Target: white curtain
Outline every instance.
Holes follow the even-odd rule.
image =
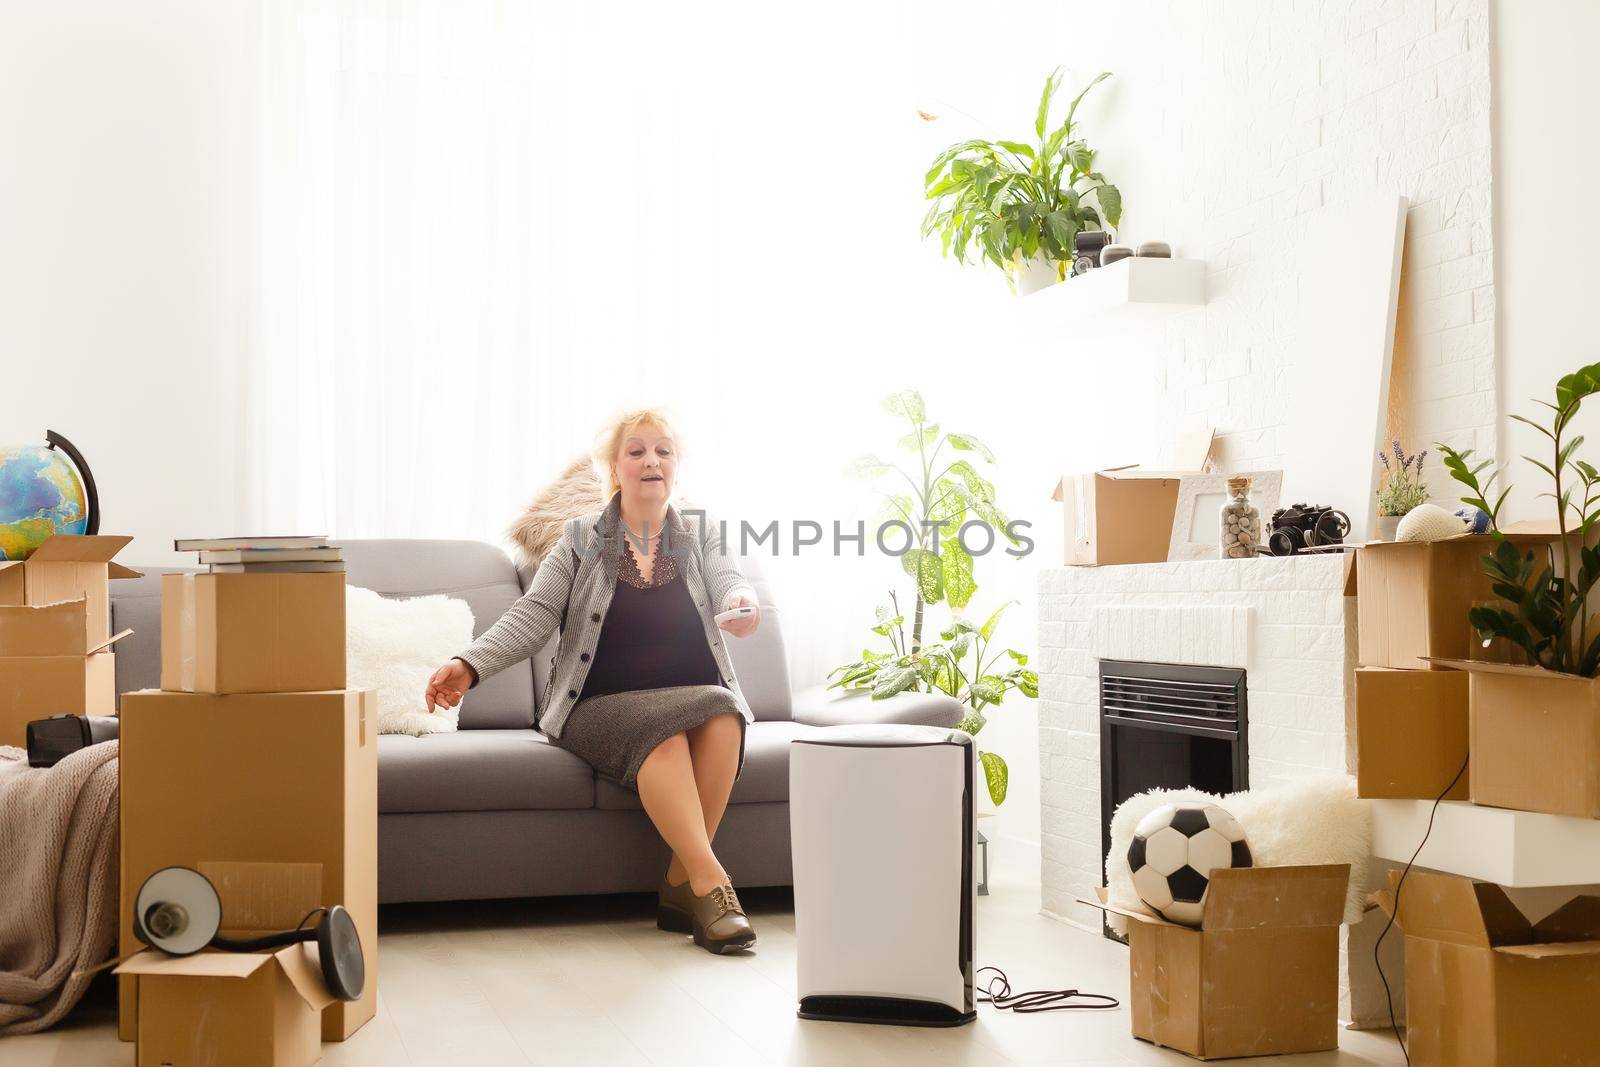
[[[1060,451],[1039,449],[1054,399],[1030,377],[1059,361],[1033,334],[1024,347],[1010,340],[1014,308],[998,275],[954,268],[918,237],[922,169],[941,146],[983,130],[971,114],[1003,97],[1006,128],[1028,128],[1038,81],[1059,57],[1010,72],[1011,58],[983,59],[940,27],[975,24],[970,8],[903,4],[554,4],[492,0],[272,0],[262,10],[256,309],[245,410],[245,508],[254,529],[354,537],[470,537],[498,542],[515,511],[589,441],[607,412],[635,402],[668,403],[681,414],[688,441],[681,489],[713,509],[758,520],[854,521],[874,511],[874,493],[839,476],[848,458],[872,449],[888,453],[903,432],[877,406],[884,393],[919,385],[945,427],[983,436],[1000,453],[1011,512],[1043,522]],[[784,595],[796,682],[811,683],[867,642],[872,605],[904,577],[871,549],[865,560],[814,549],[770,562]],[[1032,569],[1004,558],[979,566],[981,614],[1003,595],[1029,595]],[[933,124],[917,116],[944,95],[964,100]],[[1020,617],[1012,640],[1029,648],[1032,627]]]

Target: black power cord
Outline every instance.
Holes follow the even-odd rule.
[[[1392,1030],[1400,1046],[1407,1066],[1411,1063],[1406,1041],[1401,1039],[1392,999],[1392,992],[1382,967],[1380,952],[1383,941],[1395,923],[1399,908],[1400,894],[1406,879],[1431,834],[1437,812],[1443,800],[1454,788],[1469,767],[1470,754],[1449,783],[1434,800],[1430,813],[1427,827],[1421,841],[1404,867],[1396,885],[1392,909],[1387,923],[1374,944],[1373,955],[1375,965],[1384,988]]]
[[[1111,996],[1072,989],[1028,991],[1013,994],[1008,978],[1000,968],[993,966],[983,966],[975,973],[980,976],[987,970],[995,973],[986,986],[989,995],[978,995],[977,1001],[991,1003],[999,1010],[1010,1010],[1017,1014],[1064,1010],[1105,1010],[1119,1008],[1120,1002]]]

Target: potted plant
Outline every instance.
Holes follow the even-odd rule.
[[[1523,665],[1460,663],[1471,671],[1471,798],[1478,804],[1600,819],[1600,735],[1595,730],[1595,708],[1600,705],[1600,628],[1590,616],[1589,598],[1600,580],[1600,552],[1592,546],[1600,516],[1600,470],[1575,455],[1584,438],[1570,431],[1583,400],[1600,391],[1600,362],[1559,379],[1554,403],[1540,402],[1553,413],[1546,424],[1511,415],[1547,439],[1548,461],[1524,456],[1551,480],[1555,515],[1554,531],[1531,548],[1518,531],[1502,530],[1499,517],[1510,488],[1491,489],[1499,471],[1483,476],[1491,461],[1471,462],[1472,452],[1440,446],[1448,472],[1469,491],[1461,500],[1487,514],[1494,547],[1480,559],[1497,602],[1473,604],[1467,618],[1485,647],[1496,641],[1517,651]]]
[[[1013,689],[1032,699],[1038,696],[1038,673],[1027,666],[1029,657],[1012,648],[995,649],[993,639],[1004,612],[1018,601],[1009,601],[996,608],[981,626],[953,612],[950,625],[940,633],[941,642],[913,648],[904,630],[905,616],[898,611],[897,596],[891,591],[891,607],[879,606],[873,633],[887,639],[889,650],[864,649],[861,659],[837,667],[828,677],[833,680],[828,688],[871,689],[875,699],[913,688],[941,691],[962,701],[969,708],[958,728],[976,737],[988,720],[988,709],[998,706]],[[1004,802],[1008,785],[1008,766],[1000,754],[980,749],[978,753],[990,799],[997,807]]]
[[[981,627],[955,613],[968,605],[978,587],[974,579],[974,559],[962,542],[961,529],[971,519],[981,520],[1013,545],[1021,543],[996,504],[994,485],[973,464],[979,460],[992,465],[994,458],[988,447],[972,435],[943,432],[938,424],[928,423],[921,393],[913,389],[884,398],[884,410],[905,420],[910,430],[897,443],[915,459],[909,469],[866,454],[852,464],[852,474],[869,479],[896,476],[911,492],[884,492],[878,520],[905,524],[915,542],[901,557],[901,566],[915,584],[909,635],[896,593],[890,592],[891,606],[880,606],[873,633],[888,640],[889,649],[864,649],[860,658],[831,671],[832,688],[870,689],[875,700],[909,690],[948,693],[970,707],[961,727],[975,735],[987,720],[987,712],[1015,688],[1028,697],[1037,697],[1037,674],[1027,667],[1027,656],[1010,648],[991,653],[991,640],[1009,603],[996,608]],[[997,805],[1004,801],[1008,777],[1005,761],[996,753],[979,751],[991,800]],[[927,608],[943,602],[953,613],[937,644],[924,643]],[[939,462],[945,448],[973,456]]]
[[[1397,438],[1392,443],[1394,463],[1384,451],[1377,454],[1384,470],[1384,484],[1376,491],[1379,513],[1378,526],[1380,540],[1394,541],[1400,518],[1413,509],[1428,501],[1429,493],[1426,485],[1421,479],[1422,463],[1427,454],[1426,450],[1408,458],[1404,453]]]
[[[1074,255],[1077,233],[1091,229],[1115,229],[1122,216],[1121,193],[1095,167],[1095,153],[1078,134],[1074,113],[1087,92],[1111,74],[1101,72],[1072,100],[1063,123],[1050,130],[1048,112],[1062,76],[1059,67],[1045,82],[1034,122],[1035,143],[1007,140],[966,140],[948,147],[936,157],[925,176],[925,197],[933,202],[922,225],[923,237],[939,234],[942,253],[962,263],[987,261],[1007,272],[1017,295],[1033,292],[1065,278]]]
[[[1468,619],[1484,642],[1503,637],[1524,651],[1530,663],[1555,672],[1594,677],[1600,674],[1600,627],[1591,635],[1587,598],[1600,577],[1600,553],[1587,542],[1600,517],[1600,470],[1574,455],[1584,437],[1568,434],[1583,399],[1600,391],[1600,364],[1594,364],[1558,380],[1555,403],[1540,402],[1554,413],[1547,427],[1517,414],[1509,416],[1549,439],[1550,463],[1524,456],[1553,481],[1553,492],[1545,494],[1555,501],[1556,537],[1547,545],[1525,550],[1502,531],[1498,517],[1511,488],[1504,484],[1493,501],[1488,498],[1499,471],[1480,477],[1493,464],[1486,460],[1471,466],[1472,450],[1458,451],[1440,444],[1446,470],[1470,492],[1460,500],[1485,512],[1496,544],[1493,552],[1482,557],[1482,565],[1507,607],[1481,605],[1473,607]]]

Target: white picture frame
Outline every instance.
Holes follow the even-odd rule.
[[[1230,478],[1246,477],[1251,479],[1250,499],[1260,513],[1263,537],[1272,512],[1279,506],[1283,474],[1281,470],[1221,474],[1184,474],[1180,480],[1168,551],[1168,561],[1220,559],[1220,539],[1219,518],[1221,507],[1228,494],[1227,482]]]

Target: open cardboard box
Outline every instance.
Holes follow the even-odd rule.
[[[138,977],[141,994],[137,1024],[136,1062],[139,1067],[176,1067],[180,1065],[225,1064],[234,1067],[308,1067],[321,1059],[320,1013],[335,1000],[325,989],[315,943],[298,943],[273,952],[237,953],[208,951],[186,957],[171,957],[154,950],[144,950],[118,966],[114,973]]]
[[[167,574],[162,577],[161,689],[171,691],[221,694],[329,691],[343,689],[346,680],[345,577],[344,573],[220,574]]]
[[[1051,497],[1063,504],[1065,565],[1086,566],[1165,562],[1169,550],[1179,483],[1184,474],[1201,473],[1211,454],[1214,434],[1210,431],[1184,437],[1175,449],[1173,470],[1155,470],[1129,465],[1061,477]]]
[[[1390,888],[1375,897],[1405,935],[1406,1044],[1413,1067],[1523,1067],[1547,1064],[1590,1064],[1600,1059],[1600,906],[1600,897],[1578,897],[1536,924],[1530,924],[1500,887],[1462,877],[1412,870],[1395,894],[1401,872],[1390,871]]]
[[[1469,754],[1469,675],[1461,671],[1418,671],[1383,668],[1358,668],[1355,673],[1358,797],[1373,799],[1436,799],[1456,776]],[[1470,766],[1444,799],[1463,800],[1470,798]]]
[[[58,714],[115,715],[116,711],[115,654],[108,649],[133,631],[125,630],[93,647],[87,655],[81,649],[81,631],[73,642],[70,634],[56,634],[67,639],[79,652],[60,654],[0,656],[0,745],[26,746],[26,724]],[[47,640],[30,647],[50,647]]]
[[[1467,616],[1472,606],[1496,601],[1491,579],[1483,572],[1480,557],[1493,551],[1497,542],[1491,535],[1464,535],[1431,542],[1372,542],[1359,547],[1356,574],[1360,666],[1406,669],[1430,669],[1429,657],[1476,661],[1499,657],[1500,650],[1482,650]],[[1506,538],[1524,549],[1557,541],[1560,534],[1544,522],[1517,523],[1504,531]]]
[[[27,605],[0,605],[0,657],[86,655],[102,650],[132,630],[125,630],[109,640],[95,630],[86,599],[81,598],[39,606]]]
[[[57,534],[47,539],[26,560],[0,562],[0,605],[41,606],[67,600],[85,600],[88,632],[91,641],[102,641],[110,635],[109,580],[137,577],[141,574],[114,562],[113,557],[132,540],[131,536]]]
[[[1129,1004],[1133,1036],[1204,1059],[1316,1051],[1337,1048],[1339,929],[1344,911],[1349,869],[1348,864],[1225,869],[1212,871],[1200,930],[1174,924],[1145,909],[1113,906],[1104,887],[1082,903],[1135,920],[1129,924],[1130,964]]]
[[[233,891],[223,928],[241,920],[252,929],[291,929],[311,907],[342,904],[350,911],[366,953],[367,988],[360,1001],[331,1003],[323,1012],[323,1038],[334,1042],[345,1039],[375,1014],[377,975],[377,700],[373,689],[310,693],[216,695],[142,691],[122,697],[119,772],[121,817],[120,880],[120,950],[127,953],[140,947],[132,932],[132,901],[146,877],[164,866],[189,866],[209,875],[221,892],[261,864],[281,868],[273,894]],[[130,974],[121,977],[121,1038],[132,1041],[141,980]]]
[[[1474,804],[1600,819],[1600,680],[1558,673],[1540,667],[1458,660],[1436,660],[1433,664],[1469,672],[1470,744],[1472,762],[1471,799]]]

